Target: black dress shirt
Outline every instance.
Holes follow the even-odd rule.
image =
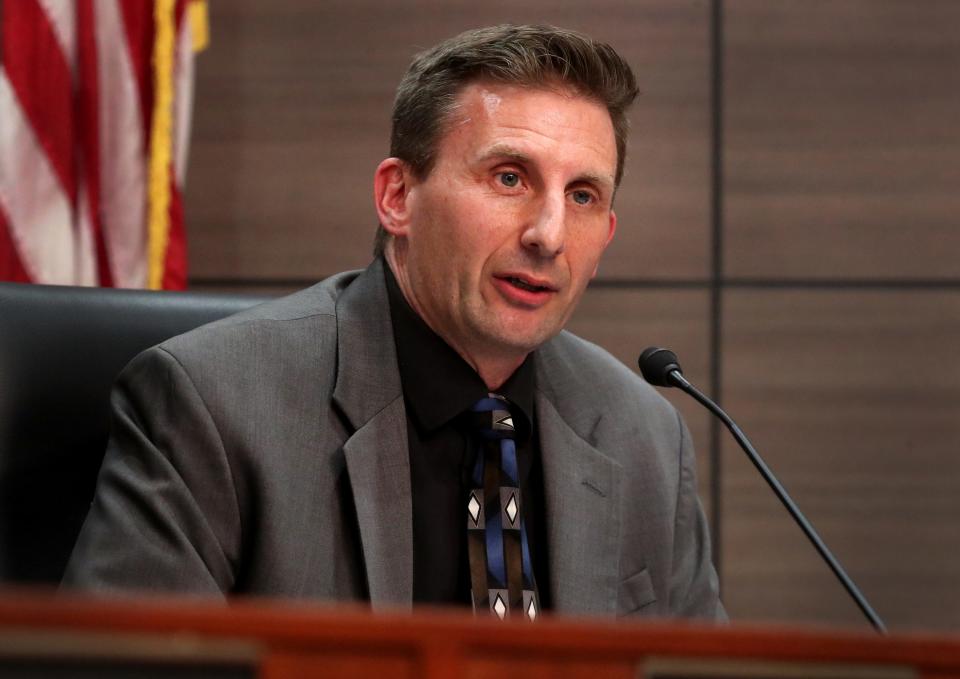
[[[471,483],[470,474],[475,460],[476,446],[464,413],[489,391],[477,373],[419,317],[408,304],[388,265],[384,268],[406,410],[411,474],[413,518],[413,598],[415,603],[471,605],[466,520],[466,506]],[[497,392],[513,403],[517,434],[516,444],[524,518],[542,609],[549,609],[549,601],[543,484],[539,442],[535,425],[534,400],[535,374],[530,355]]]

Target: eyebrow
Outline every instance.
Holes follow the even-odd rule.
[[[505,158],[521,164],[533,164],[533,159],[528,155],[507,144],[495,144],[479,156],[479,161],[484,161],[496,158]],[[609,175],[590,173],[585,173],[578,176],[572,183],[581,182],[594,183],[605,187],[612,191],[614,190],[615,184],[613,176]]]
[[[527,164],[532,163],[532,158],[525,154],[506,144],[495,144],[479,156],[479,161],[484,161],[496,158],[506,158],[520,163]]]

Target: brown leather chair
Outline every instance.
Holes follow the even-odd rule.
[[[112,382],[126,363],[141,351],[168,338],[264,301],[263,297],[200,293],[160,292],[0,283],[0,583],[58,583],[90,504],[109,432],[109,395]]]

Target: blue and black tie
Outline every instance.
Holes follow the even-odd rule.
[[[473,608],[477,615],[488,611],[502,620],[513,616],[534,621],[539,616],[540,606],[533,574],[532,563],[523,517],[515,440],[516,430],[509,402],[500,395],[490,394],[472,406],[471,415],[479,446],[472,476],[472,488],[467,499],[467,525]]]

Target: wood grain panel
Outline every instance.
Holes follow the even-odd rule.
[[[795,291],[739,291],[726,294],[723,374],[726,405],[878,611],[895,628],[957,628],[960,624],[960,341],[960,292]],[[740,452],[730,444],[724,448],[722,486],[725,602],[736,620],[770,619],[865,626],[858,611]]]
[[[394,90],[413,53],[468,28],[502,22],[549,22],[585,31],[616,46],[636,69],[644,93],[632,119],[634,130],[627,175],[618,197],[619,235],[602,268],[602,276],[705,277],[708,263],[707,4],[697,0],[649,0],[635,5],[609,0],[563,7],[541,0],[518,4],[500,0],[479,5],[465,1],[409,3],[290,0],[233,0],[211,5],[212,44],[197,60],[197,90],[189,174],[185,198],[192,278],[268,279],[312,279],[367,263],[376,222],[372,201],[372,172],[388,151],[389,116]]]
[[[838,0],[830,2],[739,0],[725,4],[724,41],[726,273],[730,276],[824,278],[957,278],[960,274],[960,227],[960,136],[955,128],[960,117],[960,4],[952,0]]]
[[[681,357],[685,376],[706,388],[709,374],[709,337],[708,324],[709,296],[706,291],[688,290],[590,288],[567,328],[580,336],[601,345],[633,371],[638,373],[637,358],[643,349],[651,345],[670,347]],[[701,496],[706,508],[710,502],[709,449],[709,419],[705,411],[678,390],[660,390],[680,411],[690,429],[698,454],[698,476]]]

